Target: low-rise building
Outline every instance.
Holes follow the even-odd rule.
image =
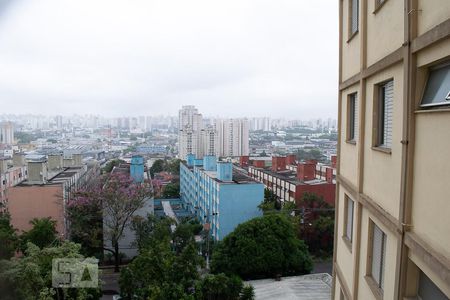
[[[237,225],[255,217],[261,216],[261,212],[258,208],[264,197],[264,186],[253,179],[246,174],[233,167],[232,162],[225,162],[217,161],[215,156],[206,156],[202,159],[197,159],[192,155],[187,155],[187,162],[180,165],[180,196],[185,208],[194,215],[204,224],[208,224],[213,240],[220,240],[235,229]]]
[[[295,202],[297,206],[301,206],[301,200],[304,193],[313,193],[323,197],[326,202],[334,206],[335,198],[335,168],[312,161],[296,163],[295,158],[291,155],[286,156],[276,156],[272,157],[272,166],[269,168],[257,165],[248,166],[248,172],[251,177],[258,181],[263,183],[265,187],[269,189],[277,195],[281,202]]]
[[[74,167],[66,167],[61,170],[56,172],[52,172],[48,170],[48,158],[44,155],[27,156],[27,178],[23,181],[15,186],[9,188],[7,195],[7,203],[6,208],[11,216],[11,222],[14,227],[20,231],[26,231],[31,229],[30,221],[35,218],[44,218],[49,217],[57,222],[56,229],[61,236],[67,237],[68,229],[68,225],[65,214],[65,209],[73,194],[77,190],[89,184],[94,178],[100,174],[100,168],[98,164],[93,164]]]

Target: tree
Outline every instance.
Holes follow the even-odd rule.
[[[264,191],[264,199],[263,201],[258,207],[264,214],[276,211],[281,209],[281,203],[278,198],[274,192],[267,188],[265,188]]]
[[[0,259],[8,259],[12,257],[14,253],[18,246],[18,237],[16,231],[13,227],[10,222],[10,216],[8,213],[0,212]]]
[[[203,260],[198,254],[198,250],[193,240],[193,234],[187,223],[182,228],[182,234],[176,230],[172,234],[169,227],[173,223],[166,218],[159,219],[149,218],[146,220],[140,220],[140,229],[145,228],[149,235],[138,256],[126,268],[122,269],[119,282],[121,289],[121,296],[125,299],[131,299],[134,297],[141,299],[194,299],[192,295],[194,286],[199,278],[198,268],[203,264]],[[183,235],[183,243],[178,239]]]
[[[22,299],[26,300],[43,299],[98,299],[102,296],[100,288],[93,289],[81,288],[56,288],[52,287],[52,259],[57,258],[78,258],[83,259],[83,256],[79,254],[80,245],[69,242],[63,242],[60,246],[54,247],[49,247],[41,249],[32,243],[28,243],[23,257],[9,260],[0,260],[0,294],[1,299],[8,300]]]
[[[323,162],[327,159],[326,158],[319,149],[313,149],[309,150],[299,149],[297,152],[297,157],[298,161],[315,160],[320,161],[318,162]]]
[[[121,163],[125,163],[125,161],[119,159],[115,159],[108,162],[103,169],[103,172],[107,173],[111,173],[111,172],[115,166],[119,166]]]
[[[180,173],[180,165],[182,161],[181,159],[173,159],[167,163],[167,167],[166,170],[172,174],[175,175],[179,175]]]
[[[97,190],[97,195],[98,199],[102,205],[103,210],[104,240],[110,241],[113,249],[112,251],[115,258],[115,271],[119,272],[119,242],[123,235],[124,230],[129,224],[133,215],[138,209],[142,208],[151,195],[150,186],[145,183],[135,183],[131,177],[127,174],[120,174],[118,173],[105,177],[102,185]]]
[[[241,290],[243,289],[243,285],[242,281],[239,277],[235,276],[228,276],[223,273],[214,275],[210,274],[205,276],[203,280],[198,283],[196,289],[196,299],[207,300],[226,300],[239,299]]]
[[[313,254],[317,256],[330,256],[333,250],[334,222],[334,210],[332,206],[326,202],[323,198],[314,193],[303,193],[300,205],[303,212],[301,216],[302,220],[299,225],[299,237],[304,240]]]
[[[81,244],[81,253],[86,256],[94,256],[101,259],[103,252],[103,215],[101,202],[97,200],[96,193],[90,189],[83,189],[74,193],[73,200],[68,203],[66,211],[68,220],[70,224],[69,230],[71,241]]]
[[[164,160],[160,159],[157,159],[150,168],[150,173],[152,177],[153,177],[155,173],[158,173],[164,171],[166,166],[165,167],[166,163]]]
[[[109,251],[114,255],[115,263],[115,271],[119,272],[119,260],[120,256],[119,249],[119,242],[123,236],[124,229],[130,225],[132,217],[138,209],[142,208],[151,195],[150,187],[146,182],[142,183],[136,183],[128,174],[115,173],[106,175],[98,181],[93,183],[88,189],[81,191],[69,205],[69,211],[76,211],[70,216],[75,217],[74,223],[81,224],[80,229],[86,228],[87,224],[80,216],[79,212],[89,211],[90,215],[86,217],[86,221],[99,225],[97,220],[98,214],[102,214],[103,218],[103,240],[111,242],[112,248],[106,247],[105,250]],[[84,233],[78,232],[82,235]]]
[[[31,219],[30,224],[33,225],[32,229],[27,232],[23,233],[20,238],[21,240],[21,247],[22,253],[27,247],[27,243],[31,242],[32,243],[37,246],[41,249],[59,241],[58,234],[56,230],[56,221],[50,218],[46,218],[38,219],[36,218],[32,220]]]
[[[212,261],[212,269],[213,273],[235,274],[245,279],[273,277],[280,275],[292,275],[305,274],[310,272],[312,268],[312,261],[307,249],[305,243],[297,238],[294,227],[286,216],[278,214],[269,214],[262,217],[256,218],[241,224],[218,245],[213,254]]]
[[[166,199],[179,198],[180,196],[180,184],[178,183],[170,183],[165,186],[163,190],[162,197]]]
[[[170,226],[174,224],[173,220],[169,218],[159,218],[152,214],[148,214],[146,218],[139,216],[134,216],[131,222],[131,228],[135,233],[136,238],[134,243],[138,248],[140,252],[141,252],[155,243],[158,242],[170,241],[171,230]]]

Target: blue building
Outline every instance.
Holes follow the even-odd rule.
[[[136,183],[137,182],[142,183],[144,179],[144,160],[142,156],[138,155],[134,155],[133,157],[132,155],[130,170],[130,175]]]
[[[258,208],[264,197],[264,185],[254,180],[233,166],[231,162],[218,162],[215,156],[205,156],[202,160],[194,158],[194,155],[187,155],[187,163],[182,163],[180,167],[180,196],[184,207],[198,218],[203,224],[210,223],[211,236],[215,240],[221,240],[228,234],[234,230],[237,225],[255,217],[263,215]]]

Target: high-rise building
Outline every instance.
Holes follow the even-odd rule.
[[[335,242],[333,280],[333,299],[450,299],[450,208],[449,161],[450,136],[450,0],[412,0],[404,1],[382,0],[340,0],[340,15],[339,122]]]
[[[0,123],[0,144],[3,144],[10,145],[14,143],[14,124],[11,122],[4,122]]]
[[[203,157],[204,153],[203,149],[202,136],[202,130],[204,130],[202,115],[198,113],[198,110],[193,106],[189,105],[187,106],[183,106],[179,113],[179,132],[178,137],[179,157],[184,160],[188,154],[194,154],[198,157]]]
[[[247,119],[217,119],[215,122],[215,128],[217,132],[218,138],[218,144],[217,155],[223,157],[230,157],[245,156],[249,155],[249,124]]]
[[[188,154],[193,154],[198,158],[203,158],[204,155],[213,155],[223,157],[235,157],[249,154],[249,123],[247,119],[216,119],[212,121],[208,121],[208,125],[206,127],[202,116],[194,106],[183,106],[179,113],[179,133],[178,137],[179,147],[179,157],[185,160]]]

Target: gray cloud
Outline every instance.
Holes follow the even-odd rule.
[[[19,0],[0,8],[0,113],[96,113],[113,116],[151,114],[175,114],[182,104],[195,104],[204,114],[231,116],[280,116],[304,118],[334,116],[336,112],[337,66],[337,2],[326,0],[232,0],[222,1],[200,0],[71,0]]]

